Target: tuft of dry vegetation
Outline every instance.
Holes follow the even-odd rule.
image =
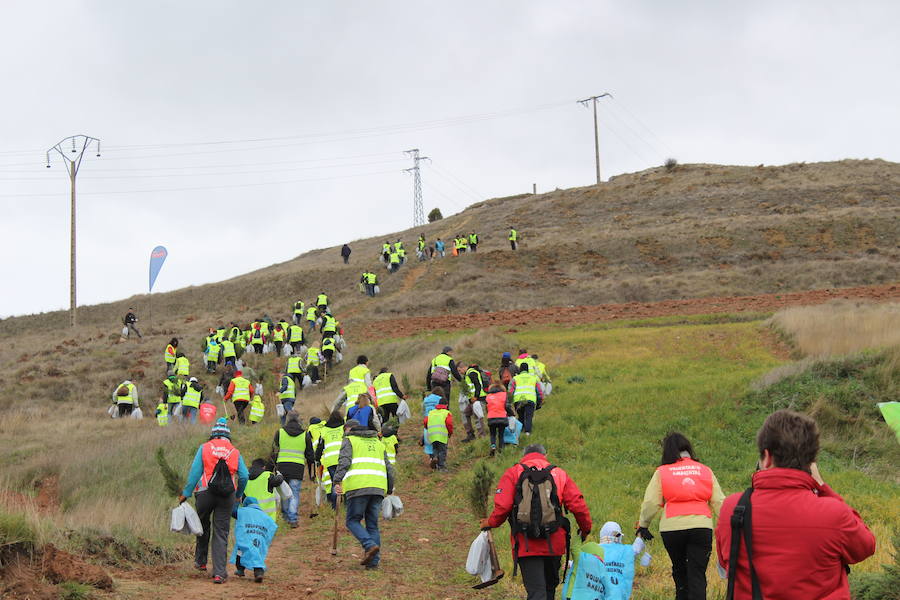
[[[900,345],[900,303],[877,304],[857,301],[833,301],[826,304],[814,306],[788,308],[777,312],[768,323],[780,333],[790,339],[801,354],[810,357],[833,357],[871,349],[882,349]]]

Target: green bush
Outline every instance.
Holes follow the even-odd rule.
[[[895,549],[893,554],[894,562],[883,566],[883,571],[874,573],[853,573],[850,580],[851,586],[851,595],[854,600],[900,600],[900,528],[895,529],[892,542]]]

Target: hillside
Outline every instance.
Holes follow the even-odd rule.
[[[461,213],[426,226],[351,242],[351,265],[342,265],[336,247],[310,251],[292,260],[224,281],[153,296],[154,325],[200,319],[193,328],[199,332],[211,321],[283,315],[292,301],[327,290],[344,322],[350,325],[393,316],[417,316],[513,309],[771,293],[889,283],[900,279],[900,164],[877,160],[849,161],[764,167],[682,165],[670,172],[660,168],[619,176],[602,185],[488,200],[473,205]],[[394,276],[382,272],[382,295],[373,301],[357,293],[356,284],[362,269],[378,267],[377,255],[384,240],[402,238],[410,248],[421,231],[429,241],[474,229],[482,235],[479,253],[420,264],[413,259]],[[147,326],[148,296],[141,295],[123,301],[79,308],[79,323],[112,332],[128,305],[135,305]],[[0,320],[0,331],[9,334],[52,329],[66,325],[66,313],[58,312]],[[513,223],[524,237],[518,253],[508,251],[506,231]]]

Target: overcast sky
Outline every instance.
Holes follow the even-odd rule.
[[[102,158],[88,154],[78,178],[79,303],[96,303],[147,291],[148,254],[157,243],[170,251],[154,292],[219,280],[293,257],[306,250],[405,228],[412,224],[412,183],[404,150],[417,147],[434,162],[422,166],[426,212],[437,205],[447,215],[487,197],[593,183],[592,114],[575,100],[610,91],[599,107],[603,177],[659,165],[670,155],[682,162],[750,164],[861,158],[900,159],[900,47],[898,2],[721,2],[609,1],[299,2],[134,2],[66,2],[5,2],[0,21],[0,115],[0,207],[3,211],[0,316],[68,307],[69,183],[58,157],[47,170],[43,152],[63,137],[83,133],[102,139]]]

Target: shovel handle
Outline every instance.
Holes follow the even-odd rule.
[[[332,555],[337,555],[337,547],[338,533],[339,521],[340,509],[341,495],[337,495],[336,499],[335,510],[335,514],[332,537],[332,543],[330,551]]]

